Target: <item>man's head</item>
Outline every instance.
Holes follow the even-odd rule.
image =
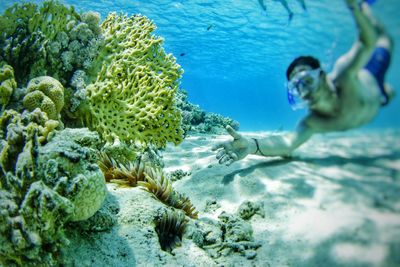
[[[299,68],[300,67],[305,66],[303,67],[307,66],[311,69],[316,69],[320,68],[320,64],[319,60],[311,56],[300,56],[293,60],[292,62],[287,69],[286,74],[287,80],[290,80],[292,74],[294,74],[293,72]]]
[[[295,59],[289,66],[287,70],[286,74],[288,81],[287,87],[288,91],[288,98],[289,102],[295,110],[296,109],[306,107],[313,93],[318,89],[320,80],[320,76],[322,72],[319,61],[311,56],[302,56]]]

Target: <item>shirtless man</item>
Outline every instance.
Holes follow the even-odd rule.
[[[266,156],[288,156],[297,148],[309,139],[313,134],[347,130],[361,126],[371,121],[377,114],[381,106],[388,104],[394,94],[388,85],[384,85],[384,75],[389,66],[393,45],[391,38],[386,34],[383,28],[371,15],[367,0],[360,4],[355,0],[345,0],[355,20],[359,33],[358,38],[349,52],[338,59],[331,73],[327,73],[322,70],[318,60],[309,56],[296,58],[287,69],[288,87],[287,85],[289,103],[295,108],[309,107],[309,114],[302,119],[294,132],[290,133],[267,137],[262,139],[246,138],[238,133],[229,126],[226,128],[229,134],[233,137],[233,141],[224,142],[214,146],[212,150],[218,150],[217,157],[219,163],[228,165],[251,154]]]

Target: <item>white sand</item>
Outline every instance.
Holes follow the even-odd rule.
[[[111,183],[108,187],[119,207],[118,224],[110,231],[75,236],[66,254],[77,266],[296,266],[400,266],[400,131],[387,130],[383,132],[351,132],[316,136],[296,152],[293,159],[269,158],[251,156],[228,167],[217,164],[214,153],[210,149],[213,144],[231,138],[227,136],[190,136],[178,147],[169,146],[163,154],[167,172],[180,169],[192,174],[174,183],[174,188],[190,197],[193,204],[200,212],[200,221],[209,218],[216,220],[221,212],[236,213],[240,204],[247,200],[264,204],[265,217],[256,214],[247,222],[252,226],[254,240],[263,245],[256,250],[257,256],[253,259],[248,259],[239,253],[233,253],[225,257],[214,259],[190,239],[184,237],[182,246],[174,250],[175,256],[160,250],[153,222],[157,209],[164,205],[139,188],[119,188]],[[205,212],[206,202],[214,199],[221,206],[214,211]],[[246,133],[252,136],[264,136],[268,133]]]

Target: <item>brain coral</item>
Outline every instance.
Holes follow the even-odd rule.
[[[183,72],[171,54],[166,54],[162,46],[162,39],[151,34],[156,27],[146,16],[138,15],[130,17],[111,13],[101,25],[105,39],[105,47],[100,52],[97,65],[98,74],[95,82],[87,87],[89,100],[93,117],[90,125],[97,130],[105,140],[112,142],[118,139],[127,142],[138,141],[145,144],[152,143],[158,147],[164,147],[167,142],[180,143],[182,139],[181,120],[181,114],[175,105],[175,94],[178,88],[180,78]]]
[[[39,108],[47,114],[49,118],[55,120],[59,119],[59,115],[62,108],[64,104],[64,88],[61,83],[57,80],[51,77],[47,76],[42,76],[32,79],[28,84],[27,89],[27,93],[23,100],[24,107],[31,111],[37,108]]]

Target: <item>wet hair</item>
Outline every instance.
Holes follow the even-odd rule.
[[[289,80],[289,78],[295,67],[301,65],[305,65],[309,66],[313,69],[315,69],[320,68],[320,64],[319,60],[311,56],[300,56],[293,60],[292,62],[287,69],[286,74],[287,80]]]

